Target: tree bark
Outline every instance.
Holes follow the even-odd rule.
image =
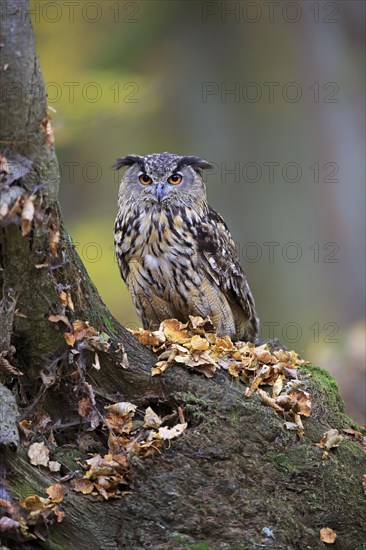
[[[19,443],[15,425],[16,409],[20,418],[44,411],[52,418],[47,428],[57,435],[56,457],[68,470],[80,469],[75,441],[85,428],[77,411],[77,403],[91,385],[96,396],[96,407],[102,412],[104,405],[120,401],[131,401],[142,408],[152,406],[168,412],[181,405],[189,425],[187,433],[159,454],[144,460],[134,459],[133,492],[116,501],[96,502],[74,492],[65,483],[64,522],[52,526],[46,539],[21,543],[29,548],[128,549],[247,549],[260,547],[282,549],[324,548],[318,534],[321,527],[331,527],[338,535],[333,548],[356,550],[365,549],[366,532],[365,497],[362,487],[362,475],[366,473],[365,453],[357,442],[345,441],[323,462],[316,444],[329,428],[357,427],[346,415],[335,381],[325,372],[315,367],[302,368],[305,384],[314,397],[314,412],[306,421],[305,438],[299,442],[294,434],[283,427],[283,419],[272,409],[265,407],[256,396],[244,400],[242,386],[220,373],[211,380],[176,366],[162,376],[151,378],[150,371],[157,358],[115,320],[104,305],[88,276],[63,225],[58,202],[59,173],[47,119],[46,97],[29,18],[27,0],[4,3],[1,21],[1,70],[0,141],[2,160],[0,178],[0,281],[2,290],[0,352],[23,376],[10,373],[3,376],[0,394],[4,428],[1,432],[5,489],[14,499],[36,493],[44,496],[44,488],[58,481],[57,475],[30,465],[26,451]],[[66,314],[70,322],[80,318],[111,337],[110,350],[100,354],[101,370],[93,368],[93,352],[80,349],[77,358],[70,358],[70,349],[64,338],[65,323],[49,321],[50,315]],[[33,202],[34,214],[29,230],[24,213],[24,203]],[[70,292],[74,307],[65,307],[60,301],[60,291]],[[18,548],[20,543],[3,538],[7,547]],[[75,364],[79,369],[79,381],[75,383]]]

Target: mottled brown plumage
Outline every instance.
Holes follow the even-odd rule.
[[[138,314],[141,318],[144,327],[155,331],[163,319],[176,318],[183,322],[187,321],[189,315],[210,317],[219,335],[228,335],[234,339],[252,340],[257,336],[259,326],[252,295],[237,256],[234,243],[224,220],[207,203],[205,187],[199,171],[210,167],[209,163],[197,157],[183,157],[167,153],[143,156],[129,155],[116,160],[115,168],[128,167],[122,178],[119,193],[118,212],[115,224],[115,248],[121,274],[128,287]]]

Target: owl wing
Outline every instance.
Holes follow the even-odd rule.
[[[222,217],[210,207],[209,207],[206,219],[199,227],[198,234],[198,250],[203,268],[206,273],[224,293],[229,303],[240,307],[247,320],[255,319],[256,314],[255,311],[254,301],[243,270],[240,264],[235,245],[228,228]]]
[[[126,283],[128,275],[130,271],[128,263],[126,259],[126,253],[130,248],[131,242],[131,225],[124,223],[122,219],[118,216],[115,222],[114,231],[114,237],[115,249],[117,260],[122,278]]]

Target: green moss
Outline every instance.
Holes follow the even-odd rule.
[[[47,497],[43,489],[47,486],[42,487],[35,484],[33,479],[30,483],[24,478],[22,479],[18,478],[13,480],[12,487],[12,492],[20,499],[22,499],[32,495],[36,494],[43,497]]]
[[[113,321],[106,313],[102,313],[103,322],[106,328],[107,332],[111,335],[115,336],[115,326]]]
[[[320,367],[313,365],[309,365],[300,368],[304,375],[307,373],[311,373],[322,385],[325,391],[329,392],[328,397],[336,401],[342,401],[339,396],[339,388],[337,383],[335,379],[331,375],[328,371]]]
[[[272,460],[273,460],[283,468],[290,472],[292,471],[296,471],[297,467],[292,463],[287,455],[283,454],[278,454],[274,456],[272,454]]]
[[[229,417],[232,422],[237,422],[241,417],[241,416],[238,411],[233,411],[230,415]]]
[[[307,365],[299,369],[301,373],[302,377],[305,381],[313,398],[313,403],[317,403],[323,414],[330,414],[328,420],[330,425],[334,428],[342,428],[348,426],[356,429],[358,424],[345,413],[345,404],[339,392],[339,388],[336,381],[329,372],[322,368],[314,365]]]
[[[76,470],[81,468],[81,465],[85,459],[85,457],[79,450],[75,449],[71,449],[68,447],[57,447],[55,450],[55,459],[65,466],[70,470]]]
[[[208,544],[204,542],[196,542],[198,543],[189,544],[188,547],[192,550],[208,550]]]
[[[356,458],[362,458],[364,454],[364,451],[360,445],[360,444],[352,442],[352,441],[343,440],[340,444],[340,445],[339,449],[342,454],[346,451]]]

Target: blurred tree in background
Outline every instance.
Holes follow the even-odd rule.
[[[362,421],[365,316],[364,307],[364,81],[364,2],[218,2],[148,1],[52,2],[33,0],[31,12],[51,110],[62,177],[61,196],[64,216],[81,256],[108,307],[124,325],[139,324],[128,293],[119,276],[113,250],[113,225],[117,207],[118,175],[110,168],[116,157],[129,153],[172,152],[180,154],[197,154],[214,163],[214,169],[206,178],[209,201],[229,223],[255,297],[265,339],[274,336],[332,371],[339,380],[351,414]]]

